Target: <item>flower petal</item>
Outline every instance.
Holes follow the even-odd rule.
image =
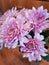
[[[36,38],[40,40],[43,40],[44,38],[44,36],[37,33],[36,32],[34,38]]]

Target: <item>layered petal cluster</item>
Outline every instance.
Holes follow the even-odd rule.
[[[33,31],[38,33],[42,33],[42,31],[47,30],[45,29],[49,28],[49,22],[48,17],[49,19],[49,12],[48,14],[47,9],[43,9],[43,6],[42,6],[37,9],[34,7],[33,6],[30,14],[28,17],[28,19],[31,23],[32,25],[33,28],[34,26]]]
[[[12,48],[13,48],[17,47],[20,42],[22,43],[19,45],[23,45],[23,42],[22,41],[26,34],[27,35],[29,33],[31,26],[30,28],[30,23],[28,22],[27,21],[23,15],[19,12],[19,14],[18,12],[16,17],[15,13],[16,15],[16,10],[14,8],[14,11],[12,7],[12,9],[9,13],[9,11],[7,12],[3,15],[4,21],[2,26],[1,27],[1,32],[2,38],[5,44],[5,47]],[[13,14],[12,15],[12,13],[13,13]],[[19,42],[18,43],[18,41],[19,41]]]
[[[47,51],[44,47],[45,42],[41,40],[45,39],[43,37],[43,36],[38,34],[38,38],[36,34],[32,40],[32,38],[28,38],[28,41],[23,44],[25,45],[21,47],[21,52],[23,53],[23,57],[24,57],[28,58],[30,62],[33,61],[37,61],[35,60],[41,61],[42,57],[40,56],[46,56],[47,54],[46,53]]]

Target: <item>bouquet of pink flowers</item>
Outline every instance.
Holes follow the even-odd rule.
[[[19,47],[21,52],[23,53],[23,57],[29,58],[27,59],[31,62],[32,61],[37,61],[35,60],[40,61],[41,61],[42,57],[40,56],[47,56],[47,50],[44,45],[47,43],[44,41],[44,36],[40,34],[47,29],[48,27],[49,29],[49,22],[48,17],[49,19],[49,12],[48,14],[47,9],[43,9],[43,6],[40,7],[39,6],[37,10],[35,7],[32,7],[32,9],[28,9],[24,8],[21,10],[20,11],[16,9],[18,8],[14,7],[10,10],[8,10],[8,11],[3,14],[5,15],[2,15],[2,17],[0,19],[3,23],[1,26],[0,31],[0,40],[1,46],[0,44],[1,48],[0,48],[1,50],[4,44],[4,47],[10,48],[14,48]],[[29,33],[35,34],[33,36]]]

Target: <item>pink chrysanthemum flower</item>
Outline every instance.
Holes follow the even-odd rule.
[[[2,39],[3,39],[5,43],[5,47],[12,48],[14,48],[18,46],[18,40],[20,43],[20,45],[23,45],[24,39],[26,34],[27,35],[29,33],[30,29],[30,24],[26,21],[24,17],[20,17],[18,16],[23,16],[19,13],[18,12],[17,18],[15,18],[12,16],[9,18],[8,16],[1,27],[1,31]]]
[[[46,56],[48,54],[44,53],[48,51],[44,48],[44,46],[45,42],[43,41],[41,41],[45,38],[41,35],[37,34],[37,36],[35,33],[34,39],[30,38],[32,37],[28,38],[28,41],[24,43],[24,47],[23,45],[20,50],[21,50],[22,53],[23,51],[23,57],[27,57],[31,63],[31,61],[37,61],[35,60],[41,61],[42,57],[41,59],[41,56]]]
[[[49,29],[49,20],[47,20],[49,17],[49,12],[48,14],[47,9],[43,9],[43,6],[39,7],[37,10],[34,6],[32,9],[29,16],[28,15],[28,19],[31,23],[31,26],[34,27],[33,31],[39,33],[43,32],[42,31],[47,29],[48,27]]]

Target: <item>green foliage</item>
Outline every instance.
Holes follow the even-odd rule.
[[[48,55],[44,57],[42,56],[43,59],[47,61],[49,61],[49,53]]]
[[[45,38],[45,42],[48,43],[49,43],[49,39],[47,38]]]
[[[49,30],[45,30],[47,31],[44,31],[40,34],[44,36],[44,38],[47,38],[49,35]]]

